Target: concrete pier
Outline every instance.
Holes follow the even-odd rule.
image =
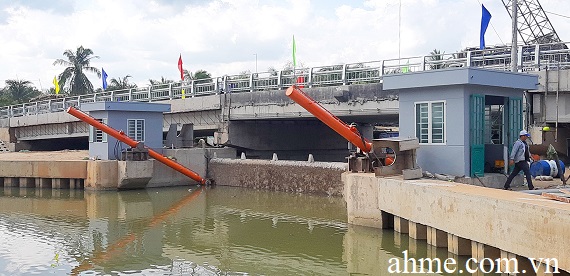
[[[344,186],[344,197],[347,204],[348,221],[352,224],[380,228],[389,228],[389,217],[393,217],[393,227],[396,232],[409,234],[412,239],[426,239],[428,244],[434,248],[439,247],[447,248],[450,254],[461,256],[471,256],[478,261],[485,259],[516,258],[519,262],[519,267],[528,271],[533,268],[528,258],[544,258],[557,259],[559,270],[570,271],[570,253],[567,249],[570,245],[570,210],[570,204],[549,200],[537,195],[479,187],[470,185],[428,179],[412,180],[403,180],[401,176],[378,178],[372,174],[347,172],[342,175]]]

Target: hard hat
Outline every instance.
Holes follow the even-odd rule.
[[[525,136],[530,137],[530,135],[526,130],[522,130],[521,132],[520,130],[519,136]]]

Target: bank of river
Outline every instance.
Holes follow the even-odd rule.
[[[389,258],[400,258],[404,250],[413,251],[416,258],[432,254],[447,258],[447,251],[430,248],[423,242],[410,241],[406,235],[395,234],[392,230],[386,231],[348,225],[345,204],[342,198],[263,191],[218,186],[212,189],[182,188],[152,189],[115,192],[86,192],[79,190],[62,190],[6,188],[0,189],[0,275],[18,275],[39,274],[62,275],[124,274],[149,275],[386,275]]]

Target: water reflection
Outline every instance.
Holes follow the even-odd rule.
[[[407,236],[381,230],[347,225],[345,205],[342,198],[311,196],[223,187],[202,190],[194,187],[190,190],[186,187],[118,192],[91,192],[63,190],[5,188],[0,190],[0,274],[13,275],[31,274],[80,275],[108,274],[183,275],[261,275],[386,275],[389,258],[402,258],[402,251],[407,250],[414,256],[447,256],[447,251],[430,249],[424,242],[409,241]]]

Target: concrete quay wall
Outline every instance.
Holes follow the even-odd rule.
[[[545,199],[540,196],[517,192],[492,189],[463,184],[433,180],[404,180],[400,177],[377,178],[373,174],[357,173],[344,173],[342,177],[345,186],[344,197],[347,204],[348,221],[352,224],[380,228],[394,228],[395,232],[408,233],[412,239],[427,240],[428,244],[438,247],[447,247],[449,251],[457,255],[470,255],[479,259],[492,256],[501,257],[554,258],[558,260],[560,269],[570,272],[570,230],[570,204]]]
[[[332,196],[342,196],[343,192],[343,184],[341,180],[341,174],[347,170],[347,164],[341,163],[294,161],[278,160],[274,161],[268,160],[247,160],[235,159],[215,158],[210,161],[208,171],[211,178],[215,181],[216,185],[241,187],[298,193],[303,193],[322,194]]]

